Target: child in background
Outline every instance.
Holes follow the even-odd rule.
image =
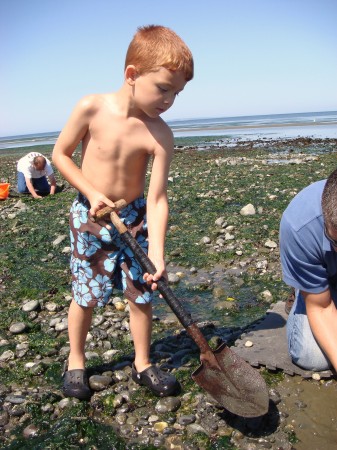
[[[164,372],[150,362],[150,347],[152,327],[152,296],[159,278],[166,275],[164,256],[164,246],[168,218],[167,179],[174,148],[173,133],[160,116],[172,106],[176,97],[193,77],[193,58],[189,49],[177,34],[165,27],[152,25],[139,28],[128,48],[125,64],[124,82],[118,92],[88,96],[80,100],[60,135],[53,150],[53,162],[67,181],[80,191],[72,206],[70,215],[72,290],[73,298],[69,309],[68,322],[70,352],[64,377],[63,392],[67,396],[88,400],[91,395],[85,365],[85,343],[95,306],[104,306],[110,298],[114,286],[122,288],[130,306],[130,327],[135,350],[135,358],[132,368],[132,378],[137,383],[146,386],[158,396],[170,395],[178,390],[179,384],[172,374]],[[144,274],[131,252],[126,249],[113,225],[95,223],[89,219],[105,206],[113,206],[118,199],[125,199],[128,205],[118,213],[129,230],[147,253],[156,268],[156,274]],[[71,159],[78,143],[82,143],[82,160],[80,169]],[[150,157],[152,160],[152,170],[146,201],[144,197],[145,178]]]

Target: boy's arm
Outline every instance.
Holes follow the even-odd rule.
[[[321,293],[317,294],[302,292],[302,294],[305,300],[307,314],[310,326],[317,341],[335,369],[337,371],[337,352],[336,348],[337,336],[337,309],[331,297],[330,291],[329,289]]]
[[[152,288],[156,289],[156,284],[151,283],[166,275],[164,256],[164,249],[168,218],[168,211],[167,188],[169,169],[173,154],[174,145],[173,140],[173,136],[170,130],[166,134],[164,142],[155,149],[150,181],[147,198],[147,217],[149,240],[149,249],[148,254],[150,259],[156,267],[157,271],[154,275],[144,274],[144,278],[148,284],[152,284]]]
[[[86,97],[77,104],[64,128],[60,134],[53,151],[52,160],[55,165],[67,181],[79,191],[88,198],[91,206],[90,212],[94,215],[100,209],[105,206],[109,206],[113,207],[115,205],[108,198],[93,188],[91,184],[82,174],[82,172],[76,164],[72,161],[72,156],[76,148],[85,136],[88,131],[90,121],[96,111],[97,106],[93,97]]]

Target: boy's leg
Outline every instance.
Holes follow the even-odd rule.
[[[88,206],[75,199],[72,206],[69,220],[72,251],[71,262],[73,299],[69,307],[68,320],[68,330],[70,345],[70,352],[66,369],[64,374],[63,391],[66,396],[88,400],[91,395],[85,363],[85,348],[86,338],[92,321],[93,309],[96,305],[103,306],[111,294],[111,283],[107,275],[102,276],[99,270],[103,264],[98,264],[107,259],[106,253],[102,248],[102,227],[88,220]],[[90,259],[94,254],[95,258]],[[99,267],[94,264],[96,262]]]
[[[89,384],[88,377],[85,367],[85,347],[86,337],[90,327],[93,308],[91,307],[86,308],[79,305],[73,300],[72,301],[69,309],[68,318],[68,332],[70,344],[70,351],[63,377],[63,392],[66,397],[74,397],[83,400],[89,400],[92,394]]]
[[[132,368],[132,379],[138,384],[146,386],[156,395],[162,397],[176,394],[180,389],[180,385],[174,376],[167,372],[163,371],[158,367],[150,362],[150,349],[152,326],[152,303],[138,304],[129,300],[130,312],[130,329],[133,340],[135,351],[135,359]]]
[[[130,314],[130,329],[134,344],[135,352],[135,367],[138,372],[141,372],[151,366],[150,357],[150,348],[152,328],[152,304],[137,304],[129,300]]]
[[[68,361],[68,370],[79,369],[85,369],[85,348],[86,338],[91,324],[93,311],[93,307],[83,307],[79,305],[73,300],[72,301],[69,309],[68,318],[68,331],[70,346],[70,351]]]
[[[303,369],[320,371],[329,369],[331,365],[329,361],[318,344],[311,330],[306,312],[305,302],[298,290],[295,291],[295,303],[290,312],[287,322],[287,336],[289,353],[294,363]]]

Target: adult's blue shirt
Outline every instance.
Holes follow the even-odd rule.
[[[333,299],[337,301],[337,254],[326,237],[324,231],[324,225],[321,202],[322,194],[326,180],[322,180],[309,185],[297,194],[283,213],[280,226],[280,252],[283,275],[283,279],[287,284],[305,292],[314,293],[321,293],[330,288]]]

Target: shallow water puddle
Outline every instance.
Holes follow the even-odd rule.
[[[299,441],[293,447],[297,450],[336,450],[337,446],[337,384],[336,380],[331,380],[323,383],[310,380],[304,380],[299,377],[287,377],[284,381],[279,384],[277,388],[281,395],[282,401],[278,406],[281,411],[290,414],[286,422],[292,426]]]

